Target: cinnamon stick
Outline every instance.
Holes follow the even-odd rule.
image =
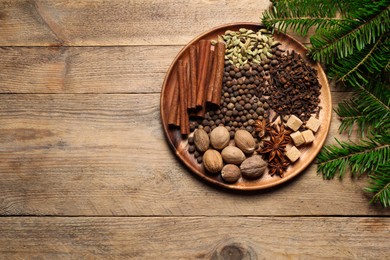
[[[190,108],[196,108],[197,88],[198,88],[197,71],[197,49],[195,45],[191,45],[189,51],[189,58],[190,78],[190,83],[191,97],[191,101],[189,107]]]
[[[224,70],[224,63],[225,51],[226,45],[222,42],[218,42],[216,45],[216,51],[215,49],[216,56],[215,54],[216,58],[215,64],[216,63],[214,72],[215,76],[215,80],[214,81],[212,99],[211,103],[216,104],[214,105],[220,106],[222,91],[222,85]]]
[[[215,84],[215,79],[216,73],[215,75],[217,60],[217,51],[215,47],[214,50],[212,52],[212,59],[210,68],[209,75],[206,99],[207,102],[212,102],[214,86]]]
[[[209,86],[208,84],[212,75],[212,71],[213,55],[213,50],[210,49],[210,51],[208,63],[205,69],[206,70],[205,79],[205,86],[203,102],[201,109],[197,112],[196,116],[199,117],[204,117],[206,112],[206,102],[209,92]],[[212,93],[212,88],[210,94],[211,97]]]
[[[167,103],[168,103],[170,107],[168,117],[168,123],[169,125],[178,126],[180,125],[179,108],[179,89],[177,75],[178,77],[177,72],[176,72],[172,74],[173,77],[172,84],[170,87],[170,91],[168,92]]]
[[[179,92],[180,100],[179,104],[180,110],[180,131],[182,135],[186,135],[190,133],[189,122],[189,118],[187,108],[187,99],[188,97],[186,85],[186,67],[183,61],[184,60],[179,60],[178,63],[178,70]]]
[[[210,51],[211,53],[210,45],[210,41],[206,40],[201,40],[199,43],[199,55],[198,76],[198,88],[196,104],[198,106],[204,106],[205,104],[204,100],[205,98],[206,85],[208,70],[210,59]]]

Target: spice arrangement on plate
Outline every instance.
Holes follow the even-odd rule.
[[[189,46],[172,69],[172,86],[167,96],[170,107],[167,120],[171,129],[180,129],[180,134],[185,142],[186,152],[193,156],[195,162],[201,166],[205,174],[212,177],[217,176],[225,183],[232,184],[240,180],[252,181],[260,179],[266,174],[275,178],[282,178],[289,167],[298,161],[304,149],[312,145],[321,124],[319,119],[321,86],[315,69],[308,64],[302,56],[294,51],[285,50],[282,42],[276,41],[270,32],[265,29],[253,30],[244,28],[237,30],[229,30],[212,40],[202,39]]]

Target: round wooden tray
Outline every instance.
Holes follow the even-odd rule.
[[[206,173],[202,165],[197,163],[193,155],[188,153],[188,144],[186,139],[183,139],[178,129],[169,127],[167,122],[168,114],[171,104],[167,104],[167,95],[173,86],[172,81],[172,76],[175,72],[176,62],[183,57],[189,46],[203,39],[213,40],[217,40],[218,35],[224,34],[226,30],[231,30],[236,31],[241,28],[245,28],[257,31],[263,26],[256,23],[234,23],[220,26],[212,29],[198,36],[185,46],[178,54],[171,65],[167,73],[162,87],[161,98],[161,114],[162,124],[169,144],[175,153],[184,164],[194,173],[206,181],[229,189],[242,190],[254,190],[263,189],[275,186],[285,182],[302,172],[315,158],[325,141],[330,126],[332,106],[330,90],[326,75],[320,65],[306,58],[307,50],[303,45],[293,38],[285,34],[281,33],[274,34],[274,39],[282,43],[281,48],[288,50],[294,50],[298,53],[313,67],[318,71],[318,78],[321,85],[320,105],[322,108],[319,115],[319,120],[321,121],[321,125],[318,131],[315,135],[315,140],[312,145],[298,149],[302,152],[300,159],[289,167],[285,173],[283,178],[276,176],[270,176],[267,171],[261,178],[254,180],[247,180],[242,178],[237,182],[233,184],[226,183],[221,179],[220,174],[217,176],[210,175]]]

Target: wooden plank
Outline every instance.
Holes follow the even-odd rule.
[[[7,47],[0,47],[1,62],[0,67],[0,93],[152,93],[160,92],[166,72],[177,54],[183,46],[128,46],[126,47]],[[333,91],[338,90],[332,87]]]
[[[204,31],[223,24],[243,21],[260,23],[260,17],[263,11],[268,8],[270,4],[269,0],[253,1],[248,0],[236,1],[225,1],[221,0],[211,1],[197,0],[191,1],[179,0],[121,0],[111,1],[97,0],[93,1],[41,0],[0,0],[0,46],[69,46],[124,45],[162,45],[185,44]],[[307,43],[307,38],[299,38]]]
[[[163,81],[169,66],[183,46],[160,46],[156,47],[144,46],[134,46],[130,47],[52,47],[24,48],[6,47],[0,48],[0,54],[2,61],[0,65],[0,93],[138,93],[157,92],[161,91]]]
[[[389,259],[390,218],[331,218],[317,217],[311,218],[271,217],[179,217],[87,218],[52,218],[48,217],[34,218],[11,218],[0,218],[0,253],[4,258],[23,259],[29,258],[50,259],[64,258],[79,259],[130,259],[272,259]]]
[[[367,195],[362,190],[366,180],[355,181],[347,178],[342,182],[336,181],[324,181],[315,172],[316,166],[312,165],[303,173],[288,183],[270,191],[252,193],[245,195],[223,191],[205,184],[191,174],[175,157],[166,143],[159,121],[159,94],[127,95],[120,94],[102,95],[77,95],[9,94],[0,96],[0,214],[5,215],[204,215],[361,215],[369,214],[390,215],[379,207],[369,206]],[[338,120],[334,117],[327,143],[334,142],[333,136],[337,136]],[[332,101],[336,103],[346,96],[346,93],[337,93]]]

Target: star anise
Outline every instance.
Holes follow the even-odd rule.
[[[269,170],[269,174],[272,176],[276,174],[277,175],[280,177],[283,177],[284,173],[288,167],[290,163],[285,159],[276,159],[274,160],[268,164]]]
[[[268,161],[270,162],[276,158],[280,159],[284,157],[285,149],[287,145],[290,141],[291,139],[289,135],[289,130],[286,130],[283,124],[278,128],[275,126],[271,127],[271,131],[269,131],[270,135],[270,140],[263,140],[263,148],[258,151],[259,153],[263,154],[268,157]]]
[[[283,137],[282,137],[271,135],[271,136],[270,140],[263,140],[263,148],[261,148],[258,152],[267,156],[269,162],[273,160],[276,157],[280,158],[281,157],[282,157],[285,152],[285,149],[286,145],[284,141]]]
[[[256,120],[254,125],[255,129],[255,131],[259,133],[260,134],[258,134],[260,138],[264,137],[266,133],[272,131],[272,127],[269,121],[268,121],[264,118],[261,120]]]
[[[272,135],[275,135],[279,137],[284,137],[288,144],[291,140],[291,136],[290,138],[291,131],[285,128],[284,124],[280,124],[282,125],[274,125],[273,127],[273,131],[270,131],[271,136]]]

